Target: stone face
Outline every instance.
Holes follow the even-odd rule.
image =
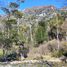
[[[26,14],[41,14],[41,13],[46,11],[46,12],[51,10],[55,10],[56,8],[54,6],[50,5],[50,6],[36,6],[31,8],[28,8],[23,10],[24,13],[26,13]],[[46,11],[46,10],[48,10]]]

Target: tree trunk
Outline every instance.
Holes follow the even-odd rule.
[[[7,35],[8,39],[10,34],[9,33],[9,27],[8,30]]]
[[[58,51],[59,49],[59,38],[58,33],[59,35],[59,30],[57,26],[57,39]]]
[[[33,45],[33,41],[32,32],[31,24],[30,27],[30,36],[31,42]]]
[[[66,33],[66,43],[67,41],[67,31]]]
[[[5,49],[3,47],[3,58],[5,55]]]
[[[18,31],[17,31],[19,35],[19,18],[17,20],[17,29]]]
[[[59,23],[58,18],[57,14],[56,13],[56,17],[57,27],[57,39],[58,51],[60,46],[58,45],[60,45],[59,42],[59,28],[58,21]]]

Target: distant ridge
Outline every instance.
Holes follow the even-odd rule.
[[[60,9],[63,10],[67,11],[67,6],[66,6],[62,8]]]
[[[36,6],[31,8],[27,8],[23,11],[26,13],[31,12],[38,12],[35,10],[39,10],[42,9],[40,10],[44,9],[42,10],[47,9],[52,9],[52,10],[56,9],[56,7],[51,5],[49,6]]]
[[[39,14],[47,10],[48,11],[53,10],[51,11],[60,10],[67,11],[67,7],[65,7],[59,8],[59,9],[52,5],[48,6],[35,6],[31,8],[27,8],[23,10],[24,13],[31,14],[38,14],[39,12]]]

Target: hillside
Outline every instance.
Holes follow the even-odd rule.
[[[11,61],[11,59],[14,60],[19,60],[24,57],[25,58],[29,57],[28,56],[28,53],[31,56],[30,52],[31,53],[33,54],[31,55],[35,54],[36,52],[36,57],[33,59],[40,59],[44,57],[41,57],[41,56],[46,54],[47,55],[56,57],[60,57],[65,54],[66,56],[67,54],[67,42],[66,44],[67,38],[67,7],[64,7],[59,9],[53,6],[38,6],[36,7],[28,8],[24,10],[20,11],[16,10],[11,12],[10,14],[2,15],[0,17],[0,42],[1,56],[0,61],[3,61],[4,57],[7,57],[6,60]],[[40,54],[42,55],[38,58],[38,55]],[[11,56],[10,58],[9,60],[9,56]],[[20,56],[22,55],[23,57]],[[62,43],[63,41],[63,45]],[[61,47],[60,45],[61,43]]]

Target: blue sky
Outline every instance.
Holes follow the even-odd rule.
[[[26,8],[30,8],[36,6],[44,6],[53,5],[58,8],[61,8],[62,6],[63,0],[59,1],[61,0],[25,0],[25,2],[21,4],[19,9],[22,10]],[[11,1],[17,1],[15,0],[0,0],[0,5],[5,6]],[[0,14],[4,14],[3,13],[0,9]]]
[[[53,5],[59,8],[62,6],[62,3],[57,0],[26,0],[25,3],[24,2],[21,6],[21,10],[22,9],[30,7],[37,6],[49,5]]]

